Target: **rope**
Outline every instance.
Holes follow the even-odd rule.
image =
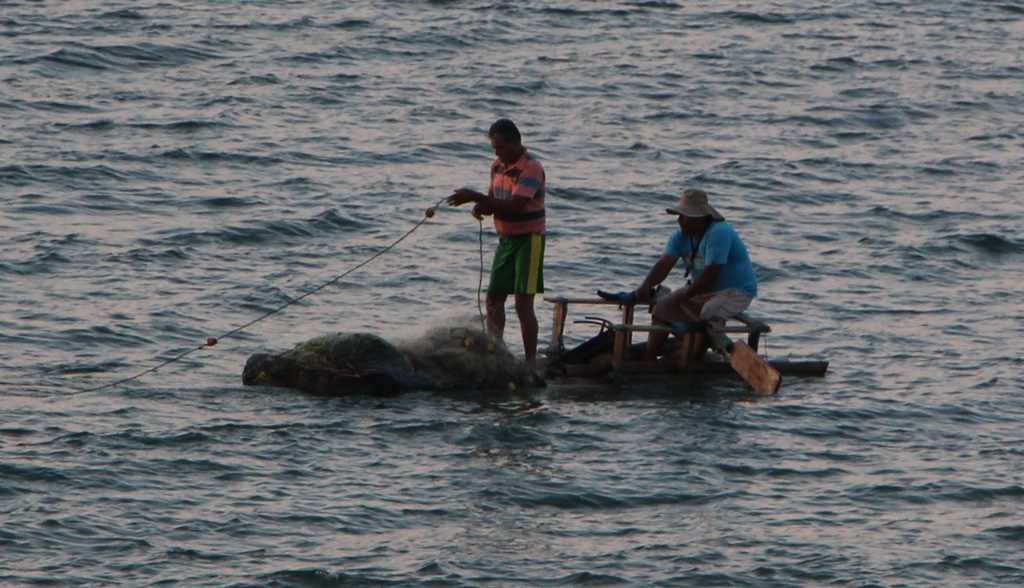
[[[302,294],[242,325],[223,334],[219,337],[208,337],[205,344],[197,346],[159,364],[136,374],[98,387],[77,390],[69,394],[78,394],[99,391],[133,381],[158,370],[163,367],[181,360],[199,350],[216,345],[220,339],[224,339],[234,336],[251,326],[268,318],[273,315],[337,282],[365,266],[391,250],[407,238],[428,220],[433,217],[436,211],[447,198],[442,198],[434,205],[426,210],[424,216],[410,229],[400,237],[389,245],[343,273]],[[482,255],[482,220],[481,222],[481,257]]]
[[[484,270],[483,228],[482,218],[478,218],[479,228],[478,236],[479,244],[479,258],[480,262],[479,269],[479,275],[477,297],[478,312],[480,317],[481,327],[481,331],[487,333],[486,321],[482,303],[482,285]]]

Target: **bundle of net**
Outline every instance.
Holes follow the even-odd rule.
[[[531,367],[518,359],[507,349],[501,340],[478,328],[462,326],[437,326],[429,329],[416,340],[397,342],[397,346],[412,363],[416,370],[428,376],[442,387],[453,388],[501,389],[512,390],[540,385],[539,380]]]
[[[294,348],[281,356],[282,360],[289,361],[302,368],[309,369],[323,368],[359,371],[374,370],[412,374],[414,370],[413,363],[394,346],[379,336],[366,333],[335,333],[314,338],[298,345]]]

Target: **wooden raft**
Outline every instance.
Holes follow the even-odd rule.
[[[591,297],[544,296],[544,301],[554,304],[551,345],[550,349],[556,353],[564,350],[564,332],[570,304],[607,306],[611,305],[621,307],[621,323],[608,325],[614,332],[615,341],[612,357],[612,367],[621,368],[626,362],[626,356],[632,341],[632,333],[637,332],[656,332],[675,333],[673,329],[667,326],[649,325],[633,325],[635,304],[628,304]],[[715,330],[723,335],[730,334],[746,334],[749,347],[756,352],[762,334],[771,332],[771,328],[763,322],[741,313],[728,322],[725,327]]]
[[[564,338],[566,321],[571,304],[590,306],[615,306],[622,311],[621,322],[616,324],[602,319],[590,318],[585,322],[599,324],[612,331],[614,343],[611,354],[611,366],[605,365],[582,364],[563,366],[567,374],[591,378],[599,377],[610,369],[625,374],[645,375],[695,373],[734,373],[734,366],[730,366],[729,362],[697,362],[684,365],[664,361],[652,362],[630,361],[630,350],[634,333],[662,332],[671,334],[676,332],[673,328],[653,325],[633,325],[635,306],[646,306],[647,302],[630,304],[596,297],[545,296],[544,300],[554,305],[550,352],[555,359],[565,350]],[[743,351],[753,358],[761,341],[761,335],[772,331],[770,326],[741,312],[737,317],[728,321],[724,328],[708,331],[718,346],[734,350],[738,347],[749,347],[738,351]],[[765,364],[782,374],[789,374],[801,376],[824,376],[829,362],[817,360],[799,361],[775,360],[767,362],[757,359],[761,364]],[[733,342],[727,335],[746,334],[745,346],[740,342]]]

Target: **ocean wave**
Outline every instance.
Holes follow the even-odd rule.
[[[330,28],[342,30],[361,30],[374,27],[374,22],[369,20],[357,18],[346,18],[344,19],[329,22],[324,25],[326,28]]]
[[[278,60],[286,64],[299,65],[320,64],[357,63],[360,58],[355,48],[348,48],[340,46],[336,46],[328,51],[307,51],[290,54],[287,56]]]
[[[82,47],[71,47],[59,49],[49,54],[37,58],[20,60],[22,64],[47,63],[62,66],[100,70],[115,69],[120,65],[117,61],[88,48]]]
[[[209,26],[215,30],[224,30],[244,32],[245,31],[273,31],[280,32],[297,31],[309,28],[317,28],[318,18],[308,15],[277,22],[264,22],[257,20],[241,23],[213,23]]]
[[[236,85],[247,86],[276,85],[280,84],[281,82],[280,78],[274,74],[263,74],[261,75],[248,75],[236,78],[229,82],[228,85],[232,86]]]
[[[147,20],[145,15],[143,13],[136,10],[128,9],[121,9],[100,13],[97,18],[106,19],[141,21]]]
[[[725,18],[742,22],[749,22],[761,24],[792,24],[801,18],[794,14],[786,14],[771,12],[764,13],[744,11],[729,10],[717,14]],[[810,14],[810,11],[804,14]]]
[[[4,485],[21,482],[31,485],[35,483],[54,484],[66,484],[71,483],[71,478],[58,467],[23,465],[0,462],[0,476],[4,481]],[[22,486],[21,490],[27,489]]]
[[[178,266],[191,258],[192,254],[186,249],[179,247],[156,248],[149,247],[145,248],[136,248],[106,256],[105,260],[112,263],[124,263],[148,265],[158,263]]]
[[[813,64],[809,66],[812,71],[814,70],[834,72],[848,72],[856,69],[862,65],[852,56],[829,58],[825,62]]]
[[[230,225],[207,230],[184,229],[165,229],[140,239],[140,243],[146,247],[175,249],[182,247],[192,247],[217,243],[232,245],[264,245],[293,243],[297,240],[304,240],[316,235],[330,234],[355,230],[364,230],[369,227],[370,223],[353,216],[344,215],[330,208],[309,219],[290,219],[255,221],[245,225]]]
[[[192,47],[165,45],[143,42],[129,45],[90,45],[79,43],[71,43],[49,54],[32,58],[22,58],[17,61],[26,64],[39,63],[96,70],[123,70],[132,68],[177,66],[190,64],[219,57],[217,53]]]
[[[201,49],[189,46],[166,45],[146,42],[136,44],[103,46],[93,47],[100,53],[118,58],[123,64],[143,67],[148,66],[175,66],[192,64],[198,62],[219,58],[220,55],[207,49]]]
[[[234,554],[218,553],[191,548],[178,547],[174,547],[165,551],[164,555],[167,559],[172,561],[203,562],[221,562],[237,558]]]
[[[133,123],[125,124],[125,127],[148,130],[162,130],[174,132],[191,133],[206,130],[213,129],[221,131],[226,128],[231,128],[235,125],[221,121],[191,119],[193,120],[183,120],[171,122],[163,122],[159,123],[155,122]]]
[[[219,151],[209,151],[181,148],[176,148],[160,152],[155,155],[139,155],[131,156],[125,155],[123,159],[141,161],[151,161],[156,158],[179,162],[184,161],[189,161],[215,163],[222,162],[248,164],[265,163],[269,165],[280,163],[281,158],[273,156],[260,156],[243,153],[235,153]]]
[[[109,360],[95,361],[84,361],[66,362],[51,364],[39,364],[39,371],[46,374],[70,375],[83,374],[115,372],[130,366],[130,364],[122,360],[114,359]]]
[[[115,327],[107,325],[99,325],[87,328],[66,329],[59,331],[60,339],[71,349],[92,349],[98,347],[111,347],[132,348],[143,347],[153,344],[154,340],[136,333],[136,329],[129,327]]]
[[[76,131],[80,130],[102,132],[108,131],[118,127],[118,123],[110,119],[100,119],[81,123],[55,123],[54,127],[61,130],[65,130]]]
[[[304,569],[289,569],[260,574],[256,579],[268,586],[292,586],[357,587],[364,586],[378,588],[383,588],[391,586],[415,588],[419,586],[437,586],[437,580],[430,577],[420,580],[416,580],[405,577],[393,580],[386,577],[383,571],[376,568],[372,568],[365,571],[333,572],[320,568],[308,568]]]
[[[995,255],[1003,255],[1024,254],[1024,239],[1012,239],[999,234],[985,233],[973,233],[959,236],[957,240],[983,253],[989,253]]]
[[[917,257],[922,260],[933,259],[937,257],[948,259],[959,259],[963,254],[973,251],[990,255],[994,260],[1004,256],[1012,256],[1024,253],[1024,240],[1015,240],[999,234],[989,233],[969,233],[967,234],[946,234],[936,238],[930,239],[918,245],[902,246],[903,254]],[[949,217],[958,222],[962,222],[965,215],[961,213],[948,213]],[[948,218],[945,214],[942,218]]]
[[[1024,525],[1008,525],[993,528],[986,531],[999,538],[1008,541],[1018,543],[1024,543]]]
[[[546,6],[542,7],[538,10],[538,14],[549,16],[562,18],[566,17],[570,18],[581,17],[607,17],[609,16],[619,18],[633,16],[633,10],[626,8],[609,8],[598,6],[583,5],[575,7],[563,6]]]
[[[0,185],[8,185],[21,187],[36,184],[45,184],[60,185],[72,188],[101,187],[107,186],[111,183],[119,183],[134,179],[148,177],[148,174],[140,175],[103,164],[78,166],[74,165],[61,166],[57,165],[35,164],[27,165],[9,165],[0,167]]]

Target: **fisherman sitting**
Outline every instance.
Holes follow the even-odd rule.
[[[732,226],[709,204],[707,193],[699,189],[688,188],[683,191],[678,205],[666,209],[666,213],[678,215],[679,228],[669,238],[662,254],[634,294],[640,302],[650,301],[652,289],[662,283],[682,258],[686,277],[693,276],[684,288],[659,295],[652,314],[653,324],[670,326],[679,333],[687,332],[684,347],[688,349],[685,361],[696,359],[706,350],[707,342],[703,334],[703,326],[721,327],[729,319],[744,311],[757,294],[757,280],[746,247]],[[667,337],[666,332],[650,332],[643,360],[652,361],[658,357]],[[699,317],[701,323],[694,323],[692,317]]]

